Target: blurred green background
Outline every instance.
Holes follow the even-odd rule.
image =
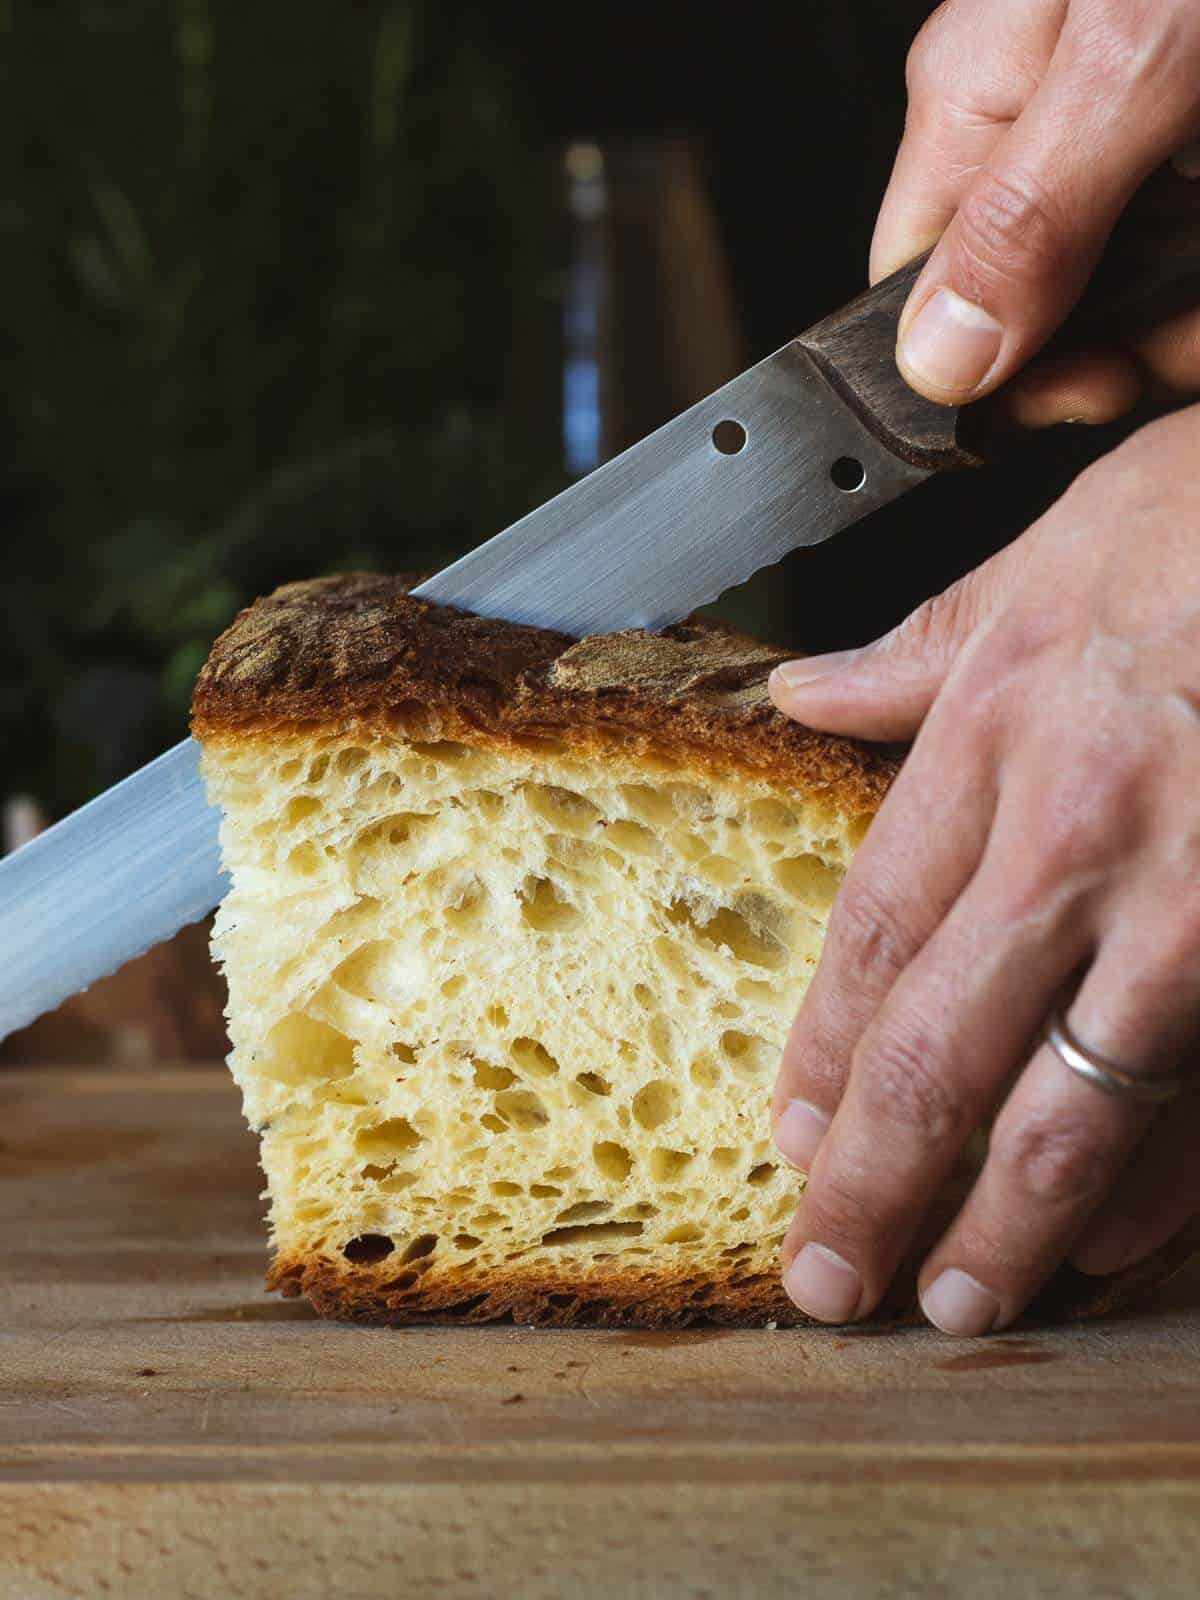
[[[3,259],[0,509],[7,553],[0,663],[0,734],[6,790],[29,790],[56,811],[181,733],[193,679],[213,637],[240,605],[279,580],[349,567],[426,567],[445,550],[473,544],[562,480],[558,431],[537,425],[553,331],[554,260],[547,162],[524,126],[509,72],[454,5],[299,6],[268,0],[124,0],[120,3],[0,7],[0,249]]]

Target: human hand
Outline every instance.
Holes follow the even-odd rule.
[[[1200,142],[1200,92],[1200,7],[1195,0],[947,0],[921,29],[908,61],[909,108],[906,128],[873,238],[870,278],[875,282],[936,243],[901,316],[897,361],[908,382],[936,401],[957,405],[981,398],[1021,373],[1003,397],[1007,410],[1025,425],[1109,420],[1131,408],[1146,385],[1182,396],[1200,392],[1200,313],[1178,316],[1137,341],[1050,358],[1024,370],[1077,301],[1118,220],[1130,205],[1150,225],[1165,213],[1200,213]],[[1174,157],[1175,172],[1157,171]]]
[[[863,651],[785,664],[770,679],[776,706],[807,725],[842,734],[915,743],[847,875],[832,913],[824,954],[787,1044],[773,1105],[777,1145],[810,1179],[784,1248],[785,1286],[801,1308],[824,1321],[849,1321],[874,1309],[971,1133],[998,1108],[986,1162],[960,1212],[926,1259],[918,1281],[925,1313],[948,1333],[977,1334],[1008,1325],[1068,1253],[1083,1271],[1103,1275],[1140,1261],[1200,1210],[1200,1097],[1186,1095],[1164,1115],[1083,1082],[1036,1039],[1065,985],[1079,987],[1067,1011],[1072,1032],[1089,1048],[1143,1076],[1173,1072],[1195,1055],[1200,1005],[1200,406],[1151,424],[1081,476],[1062,499],[1020,539]]]

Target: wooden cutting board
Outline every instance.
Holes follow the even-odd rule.
[[[537,1332],[515,1327],[394,1332],[330,1325],[260,1291],[265,1255],[255,1148],[222,1068],[139,1073],[16,1071],[0,1074],[0,1594],[18,1600],[71,1596],[512,1596],[837,1596],[1104,1597],[1200,1593],[1200,1274],[1183,1275],[1142,1310],[1100,1323],[961,1344],[929,1331]]]

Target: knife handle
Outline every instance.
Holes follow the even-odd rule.
[[[983,457],[970,409],[940,405],[911,390],[894,363],[899,317],[929,253],[925,253],[802,334],[797,340],[837,391],[888,449],[905,461],[935,471],[982,464]],[[1200,305],[1200,218],[1194,214],[1148,231],[1144,223],[1118,228],[1084,295],[1046,349],[1055,351],[1120,335],[1188,305]]]

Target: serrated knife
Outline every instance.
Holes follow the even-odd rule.
[[[922,262],[914,262],[419,587],[415,594],[446,605],[580,634],[667,626],[800,546],[822,542],[941,470],[978,462],[959,437],[960,413],[925,402],[904,384],[893,361],[897,321]],[[217,813],[207,804],[194,740],[187,740],[0,861],[0,1038],[212,910],[228,887],[220,860]],[[1200,278],[1200,247],[1187,239],[1131,262],[1109,258],[1071,323],[1085,329]]]

